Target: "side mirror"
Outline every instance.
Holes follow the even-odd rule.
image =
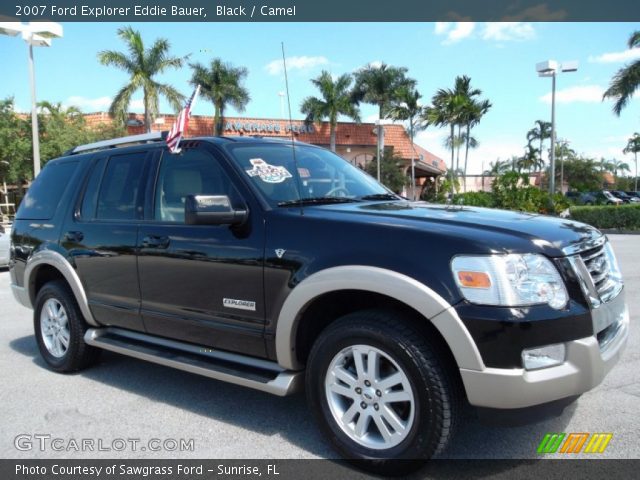
[[[185,223],[188,225],[240,225],[246,222],[248,218],[248,211],[245,209],[239,210],[235,210],[231,204],[229,197],[225,195],[188,195],[185,200]]]

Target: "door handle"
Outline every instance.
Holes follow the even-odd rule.
[[[165,249],[169,247],[170,241],[169,237],[165,236],[148,235],[143,238],[142,245],[145,248],[158,248]]]
[[[66,241],[77,243],[81,242],[83,240],[84,236],[82,232],[78,231],[70,231],[66,233],[65,233],[64,237]]]

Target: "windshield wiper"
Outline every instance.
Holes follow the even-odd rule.
[[[402,199],[398,195],[390,193],[382,193],[378,194],[372,194],[359,197],[360,200],[398,200]]]
[[[358,200],[353,198],[343,197],[308,197],[310,198],[305,198],[294,200],[283,201],[278,203],[278,207],[300,205],[309,204],[320,205],[324,204],[343,203],[357,202]]]

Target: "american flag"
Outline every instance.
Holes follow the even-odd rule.
[[[170,129],[166,138],[166,142],[171,153],[177,153],[180,151],[179,144],[183,134],[187,127],[188,122],[190,118],[192,109],[196,98],[200,90],[200,85],[198,85],[183,109],[181,111],[171,129]]]

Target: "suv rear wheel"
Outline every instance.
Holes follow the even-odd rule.
[[[440,355],[441,349],[409,326],[401,317],[389,312],[371,310],[346,315],[329,326],[316,341],[309,356],[306,379],[306,389],[309,404],[326,436],[340,453],[348,458],[373,460],[376,467],[382,466],[386,459],[426,460],[443,449],[452,435],[454,420],[459,411],[461,398]]]
[[[34,315],[34,327],[37,343],[42,357],[52,370],[60,372],[70,372],[80,370],[89,366],[97,360],[100,350],[87,345],[84,341],[84,337],[87,327],[74,296],[67,285],[61,281],[53,281],[44,285],[37,294]]]

